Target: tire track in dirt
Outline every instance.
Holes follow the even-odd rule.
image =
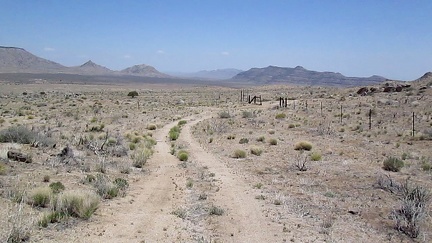
[[[209,171],[215,173],[215,178],[218,182],[219,191],[211,195],[209,199],[216,206],[226,210],[222,216],[211,216],[207,226],[211,228],[218,241],[225,242],[275,242],[282,241],[282,237],[277,235],[282,232],[282,227],[272,222],[264,216],[262,209],[262,205],[254,198],[252,186],[248,185],[219,159],[212,154],[205,151],[201,146],[193,137],[190,128],[199,122],[212,117],[206,116],[195,120],[189,120],[182,130],[182,137],[183,141],[189,144],[188,150],[196,163],[208,167]]]
[[[174,122],[157,130],[154,137],[157,141],[155,148],[155,152],[146,164],[146,168],[150,170],[149,175],[137,182],[131,183],[127,196],[114,201],[110,201],[108,207],[99,210],[93,221],[87,224],[87,235],[82,242],[180,242],[191,241],[190,237],[188,232],[184,230],[184,222],[180,219],[170,213],[183,203],[183,189],[177,185],[183,185],[185,180],[184,175],[177,165],[179,160],[169,153],[170,147],[167,140],[167,136],[169,129],[178,123]]]

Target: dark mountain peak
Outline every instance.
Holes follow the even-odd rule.
[[[297,66],[293,69],[300,70],[304,70],[306,69],[301,66]]]
[[[95,67],[100,66],[90,60],[80,66],[81,67]]]
[[[421,82],[427,82],[432,81],[432,72],[426,72],[424,75],[416,80],[414,81]]]

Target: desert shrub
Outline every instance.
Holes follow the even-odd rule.
[[[246,158],[246,152],[243,150],[238,149],[234,151],[233,158]]]
[[[244,144],[249,142],[249,139],[245,138],[241,138],[239,141],[240,144]]]
[[[271,129],[267,131],[269,132],[268,133],[273,135],[274,133],[275,135],[275,130]]]
[[[188,178],[186,182],[186,187],[190,189],[191,188],[192,188],[194,183],[193,179],[189,178]]]
[[[209,209],[209,215],[214,215],[219,216],[223,215],[224,211],[222,208],[212,205]]]
[[[100,200],[98,196],[93,193],[89,191],[67,191],[59,194],[54,210],[55,212],[62,213],[66,215],[83,219],[89,219],[93,214],[99,206]]]
[[[30,144],[34,142],[37,135],[36,133],[23,126],[15,126],[7,128],[1,131],[0,132],[0,142],[3,143],[13,143],[26,144]]]
[[[44,207],[48,206],[51,200],[52,196],[52,192],[50,188],[48,187],[38,187],[40,188],[35,188],[30,194],[30,202],[33,206],[38,207]]]
[[[146,163],[148,159],[149,159],[153,152],[152,150],[147,148],[144,148],[136,152],[132,155],[132,161],[133,159],[132,165],[137,168],[142,168]]]
[[[181,208],[178,208],[176,209],[170,213],[182,219],[185,219],[187,216],[187,211],[185,209]]]
[[[317,152],[314,152],[310,154],[310,157],[312,161],[319,161],[323,158],[322,157],[321,153]]]
[[[242,118],[250,118],[254,117],[254,114],[252,112],[248,111],[242,111]]]
[[[295,128],[296,127],[294,123],[293,125],[292,123],[288,125],[288,128]]]
[[[252,147],[250,150],[251,154],[258,156],[260,156],[262,154],[263,150],[261,148],[257,147]]]
[[[47,227],[49,223],[55,223],[60,222],[68,217],[65,213],[53,211],[46,213],[38,220],[38,225],[41,227]]]
[[[286,118],[286,114],[284,113],[280,113],[276,115],[275,118],[278,119],[282,119]]]
[[[177,155],[178,159],[181,161],[187,161],[188,159],[188,152],[184,150],[180,150]]]
[[[305,141],[301,141],[301,142],[296,143],[294,147],[295,150],[305,150],[310,151],[312,148],[312,144],[309,142]]]
[[[96,179],[93,184],[96,190],[96,193],[105,199],[111,199],[118,196],[119,194],[119,189],[114,183],[113,184],[109,178],[101,174],[96,175]]]
[[[272,145],[277,145],[278,142],[276,141],[278,140],[273,138],[269,140],[269,144]]]
[[[404,162],[401,160],[395,157],[390,157],[386,159],[385,159],[383,163],[383,169],[389,171],[396,172],[400,171],[401,168],[404,167]]]
[[[174,141],[177,140],[180,134],[180,128],[179,126],[175,126],[171,128],[169,132],[169,136],[170,140]]]
[[[265,137],[263,136],[261,136],[257,138],[256,141],[261,142],[265,142]]]
[[[7,173],[7,169],[6,165],[2,162],[0,162],[0,175],[6,175]]]
[[[157,127],[156,124],[148,124],[147,127],[148,130],[156,130]]]
[[[178,126],[182,126],[186,124],[188,122],[185,120],[181,120],[178,122]]]
[[[124,190],[129,187],[129,184],[126,179],[121,178],[117,178],[114,180],[114,184],[121,190]]]
[[[138,96],[138,92],[136,91],[131,91],[126,95],[133,98],[137,96]]]
[[[49,186],[53,193],[58,193],[65,190],[65,186],[60,182],[54,182],[49,185]]]
[[[219,116],[219,118],[226,119],[231,117],[230,113],[227,111],[223,111],[218,114]]]
[[[136,148],[136,144],[134,143],[129,143],[129,149],[131,150],[135,150]]]
[[[396,222],[396,229],[397,229],[412,238],[417,238],[420,233],[420,227],[423,221],[427,216],[427,207],[430,200],[430,195],[429,191],[425,188],[418,186],[411,187],[407,181],[400,187],[401,203],[399,209],[393,211],[392,214],[393,218]]]

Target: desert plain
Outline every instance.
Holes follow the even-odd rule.
[[[430,216],[430,190],[432,183],[432,105],[431,92],[432,78],[430,74],[416,81],[401,84],[394,82],[374,86],[374,92],[357,94],[360,87],[347,88],[281,85],[233,87],[162,84],[93,85],[52,83],[0,83],[0,241],[5,242],[312,242],[432,242],[432,224]],[[261,97],[261,104],[247,102],[247,95]],[[385,87],[404,85],[403,90],[384,92]]]

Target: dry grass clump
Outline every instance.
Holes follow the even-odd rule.
[[[45,207],[49,205],[52,199],[53,195],[51,188],[47,187],[38,187],[40,188],[36,188],[31,191],[29,197],[29,204],[33,205],[35,207]]]
[[[132,156],[132,165],[137,168],[141,168],[146,164],[148,159],[150,158],[153,153],[154,152],[150,149],[148,148],[144,148],[140,150],[135,152]]]
[[[261,148],[257,147],[253,146],[255,147],[251,147],[250,150],[251,154],[258,156],[260,156],[262,154],[263,150]]]
[[[89,219],[99,206],[100,202],[100,198],[95,194],[93,192],[89,191],[73,190],[75,191],[68,191],[61,193],[58,197],[53,211],[58,213],[62,213],[65,215],[79,218],[84,219]]]
[[[156,124],[148,124],[147,127],[148,130],[156,130],[157,127]]]
[[[169,137],[171,141],[173,141],[177,140],[180,134],[180,128],[179,126],[175,126],[171,128],[169,132]]]
[[[311,160],[314,161],[319,161],[323,158],[322,157],[321,153],[317,152],[312,152],[310,155]]]
[[[275,118],[278,119],[282,119],[286,118],[286,114],[284,113],[280,113],[276,115]]]
[[[218,117],[224,119],[231,118],[231,116],[229,112],[227,111],[223,111],[218,114],[220,116]]]
[[[294,147],[295,150],[303,150],[310,151],[312,148],[312,144],[310,142],[306,141],[303,141],[296,143]]]
[[[1,162],[0,163],[0,175],[6,175],[7,173],[7,167],[5,163]]]
[[[121,191],[125,189],[125,187],[122,187],[114,183],[106,176],[102,174],[98,174],[95,179],[93,183],[93,185],[96,189],[96,193],[105,199],[111,199],[116,197],[120,195]]]
[[[278,142],[277,139],[273,138],[269,140],[269,144],[272,145],[277,145]]]
[[[243,150],[238,149],[234,151],[233,158],[246,158],[246,152]]]

